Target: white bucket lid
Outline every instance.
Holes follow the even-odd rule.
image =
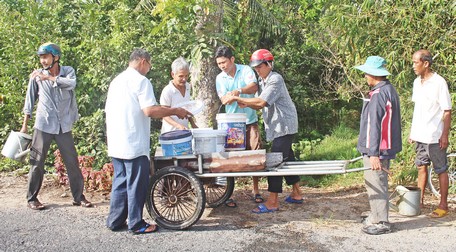
[[[216,136],[223,135],[224,137],[227,133],[226,130],[215,130],[211,128],[197,128],[191,130],[194,137],[199,137]]]
[[[247,114],[245,113],[220,113],[216,115],[216,120],[218,121],[220,120],[232,122],[246,122],[247,120]]]

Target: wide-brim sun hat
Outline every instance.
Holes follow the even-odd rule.
[[[387,76],[391,74],[388,71],[385,67],[386,63],[387,64],[386,60],[379,56],[369,56],[366,60],[366,62],[362,65],[356,66],[353,68],[360,70],[365,73],[374,76]]]

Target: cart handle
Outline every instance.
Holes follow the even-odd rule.
[[[363,157],[364,156],[359,156],[359,157],[349,160],[349,163],[352,163],[362,159]]]

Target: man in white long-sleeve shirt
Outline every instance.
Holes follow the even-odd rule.
[[[34,105],[38,100],[30,157],[30,162],[31,166],[28,178],[28,185],[27,200],[29,209],[40,210],[46,207],[39,201],[37,197],[41,187],[44,175],[44,163],[52,141],[56,142],[62,156],[68,175],[74,205],[86,207],[92,207],[92,204],[87,200],[83,194],[84,185],[82,173],[79,168],[78,157],[75,147],[73,137],[71,132],[74,122],[78,120],[78,112],[74,90],[76,86],[76,79],[75,70],[70,66],[60,66],[59,62],[61,55],[61,51],[59,46],[53,43],[45,43],[39,47],[37,53],[40,58],[40,63],[43,68],[33,71],[30,77],[24,107],[24,119],[21,132],[26,133],[28,121],[32,116]]]

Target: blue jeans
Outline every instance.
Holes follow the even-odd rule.
[[[145,156],[141,156],[134,159],[128,160],[124,159],[112,158],[114,169],[114,179],[113,177],[109,214],[107,220],[107,227],[113,230],[117,229],[123,226],[128,216],[128,228],[131,230],[136,230],[142,227],[146,224],[143,218],[143,210],[148,189],[150,164],[149,159]]]

